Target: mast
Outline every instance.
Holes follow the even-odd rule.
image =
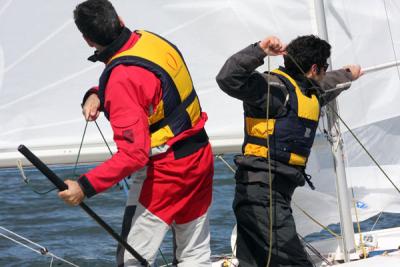
[[[332,148],[331,146],[334,161],[334,165],[336,176],[336,187],[339,207],[341,232],[342,232],[342,251],[344,259],[347,263],[350,259],[349,254],[355,251],[355,245],[354,232],[351,214],[350,201],[346,177],[343,153],[343,141],[340,134],[339,121],[336,115],[338,109],[336,100],[332,100],[329,105],[335,112],[331,112],[327,108],[327,115],[328,129],[332,138]],[[327,41],[328,41],[328,35],[324,5],[324,0],[314,0],[317,25],[319,37]],[[328,59],[330,65],[329,69],[331,70],[331,58]]]

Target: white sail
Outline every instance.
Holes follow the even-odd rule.
[[[95,65],[85,60],[93,51],[83,41],[72,20],[72,10],[79,1],[58,1],[40,0],[32,2],[13,0],[15,1],[0,1],[0,46],[3,53],[3,61],[4,67],[1,73],[0,104],[0,166],[15,166],[15,160],[22,157],[16,151],[17,146],[22,143],[29,147],[47,163],[66,163],[75,161],[85,124],[81,116],[80,102],[85,91],[97,83],[99,74],[103,68],[101,64]],[[235,0],[191,1],[138,1],[120,0],[112,1],[127,25],[132,29],[146,29],[164,36],[176,44],[182,50],[190,70],[203,107],[209,116],[207,127],[215,152],[232,151],[239,152],[242,139],[242,109],[239,101],[233,100],[218,89],[215,80],[216,74],[228,56],[250,43],[255,42],[269,34],[279,35],[283,40],[288,41],[301,34],[313,32],[313,25],[309,10],[308,1],[291,0],[284,4],[273,1],[250,0],[246,1]],[[91,123],[88,128],[81,157],[81,162],[99,160],[108,157],[108,151],[95,126]],[[111,133],[107,124],[103,118],[99,120],[108,140],[112,139]],[[278,58],[273,58],[273,65],[277,66],[282,60]],[[288,20],[288,16],[297,18]]]
[[[394,25],[399,25],[399,4],[393,1],[350,1],[346,2],[332,1],[326,1],[327,8],[326,12],[329,35],[329,40],[333,47],[332,61],[334,69],[350,63],[357,63],[364,67],[377,65],[397,60],[397,56],[400,52],[400,29]],[[349,91],[343,93],[339,98],[339,105],[340,115],[355,133],[370,152],[382,166],[396,185],[400,185],[399,173],[400,174],[398,148],[400,134],[399,111],[396,104],[400,99],[400,78],[397,67],[367,74],[354,83]],[[400,198],[398,192],[375,165],[348,131],[345,126],[340,125],[344,139],[344,152],[347,180],[354,196],[356,210],[353,205],[353,221],[366,219],[383,211],[390,212],[398,212],[400,208]],[[316,207],[315,203],[306,204],[302,207],[326,225],[339,221],[332,201],[336,196],[330,149],[324,137],[320,135],[316,140],[307,170],[313,175],[318,192],[314,199],[319,199],[320,206]],[[297,216],[298,227],[301,233],[306,234],[320,227],[316,225],[310,228],[309,221],[304,215]],[[301,195],[304,188],[297,192],[299,203],[303,200]],[[325,209],[325,213],[320,213],[319,209]],[[328,201],[322,201],[325,196]]]
[[[80,103],[85,90],[96,84],[103,68],[102,64],[94,64],[85,60],[93,51],[85,44],[72,19],[72,11],[80,0],[61,1],[39,0],[33,1],[1,0],[0,8],[0,167],[15,166],[15,160],[23,157],[15,149],[23,142],[47,163],[70,163],[75,161],[85,125],[81,112]],[[209,120],[206,126],[215,152],[240,152],[243,133],[243,110],[240,102],[226,95],[219,90],[215,81],[215,76],[226,59],[236,51],[268,35],[277,35],[286,43],[299,35],[316,33],[316,24],[313,0],[288,0],[284,1],[260,0],[191,0],[149,1],[113,0],[113,4],[130,29],[146,29],[166,37],[181,49],[190,70],[203,108],[208,114]],[[355,0],[351,1],[327,1],[326,13],[334,69],[353,62],[367,67],[395,60],[400,51],[400,31],[398,27],[400,18],[399,4],[395,1],[371,0]],[[398,70],[394,69],[368,74],[353,84],[352,88],[339,99],[340,114],[387,170],[398,185],[399,147],[400,124],[398,120],[400,111],[396,106],[400,99],[400,88]],[[365,218],[383,210],[392,211],[398,210],[400,201],[392,187],[381,175],[342,126],[344,131],[347,172],[357,200],[366,204],[360,208],[360,218]],[[308,167],[318,191],[312,193],[307,187],[296,191],[295,202],[326,225],[338,222],[332,159],[328,142],[319,134]],[[95,125],[90,122],[82,151],[81,162],[101,161],[110,155]],[[319,230],[303,214],[295,218],[302,235]],[[108,140],[112,139],[111,131],[104,118],[100,118],[99,123]],[[271,68],[277,67],[283,60],[274,56],[271,60]],[[373,195],[370,191],[377,188],[382,189],[379,196]],[[265,64],[260,70],[268,70]],[[388,23],[392,26],[389,33]]]

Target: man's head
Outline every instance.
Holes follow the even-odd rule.
[[[93,46],[93,43],[102,46],[106,46],[113,42],[120,34],[123,28],[123,26],[112,4],[107,0],[88,0],[83,2],[76,7],[74,11],[74,17],[75,23],[82,34],[88,43]]]
[[[305,73],[307,76],[316,80],[320,80],[323,76],[325,72],[328,67],[327,60],[330,56],[330,52],[331,46],[326,41],[321,39],[316,36],[312,35],[308,35],[304,36],[300,36],[290,42],[286,49],[287,55],[284,56],[284,64],[286,69],[291,73],[297,74],[301,74]]]

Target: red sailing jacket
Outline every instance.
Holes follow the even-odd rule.
[[[90,197],[111,187],[125,177],[142,168],[147,165],[150,161],[156,161],[161,157],[149,158],[151,140],[150,136],[148,119],[150,107],[157,107],[162,95],[161,84],[159,79],[151,72],[141,67],[132,66],[119,65],[113,69],[108,82],[105,97],[105,103],[104,108],[110,115],[110,121],[118,151],[111,158],[106,161],[82,176],[78,181],[87,196]],[[169,140],[166,144],[171,145],[180,140],[184,139],[197,133],[202,130],[207,119],[207,115],[203,112],[200,120],[195,126],[188,130]],[[133,32],[128,40],[115,54],[122,52],[135,45],[140,36]]]

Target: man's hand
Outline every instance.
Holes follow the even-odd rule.
[[[94,93],[90,95],[85,102],[82,109],[82,112],[84,116],[87,121],[93,121],[97,119],[99,115],[100,111],[99,112],[100,104],[100,100],[96,93],[95,95]]]
[[[62,199],[68,204],[73,206],[77,206],[78,205],[82,202],[85,197],[85,195],[81,188],[77,182],[72,180],[65,180],[65,185],[66,183],[68,187],[69,188],[65,190],[58,193],[58,196]]]
[[[260,48],[268,55],[273,56],[280,55],[284,55],[286,46],[280,41],[280,39],[274,36],[270,36],[266,38],[259,43]]]
[[[347,65],[342,68],[349,72],[350,72],[352,76],[352,81],[356,80],[361,76],[364,74],[361,69],[361,66],[359,65]]]

